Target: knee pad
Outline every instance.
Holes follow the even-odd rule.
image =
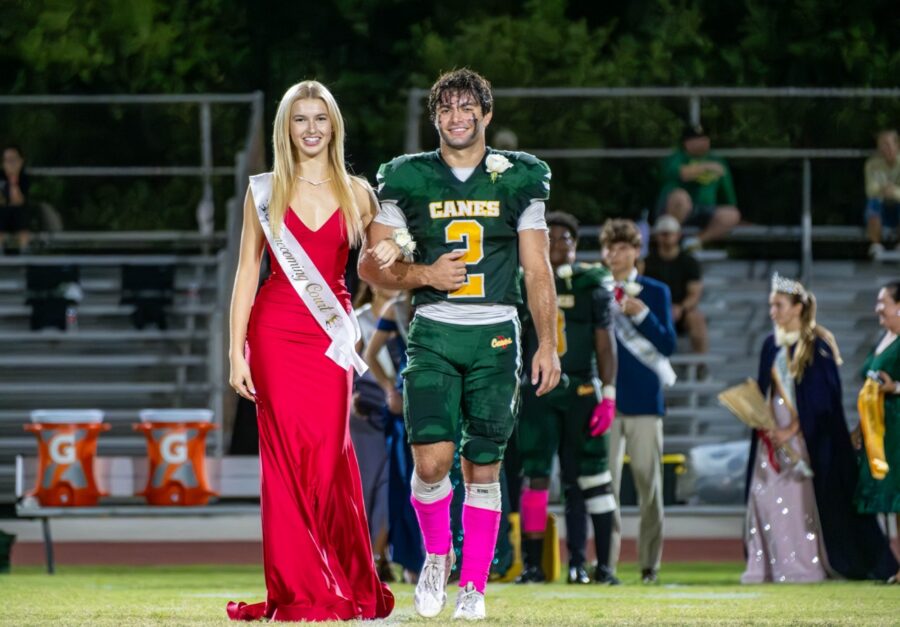
[[[495,511],[501,511],[502,507],[502,498],[501,487],[499,482],[483,484],[466,484],[465,504],[473,507]]]
[[[602,514],[614,511],[616,507],[615,497],[612,493],[611,474],[608,470],[599,474],[587,476],[580,476],[578,479],[578,485],[582,492],[585,502],[586,511],[590,514]]]

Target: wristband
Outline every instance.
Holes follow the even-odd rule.
[[[607,399],[607,398],[614,401],[616,400],[616,386],[609,384],[603,386],[601,390],[601,394],[602,398]]]

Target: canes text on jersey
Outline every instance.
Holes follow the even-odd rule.
[[[447,200],[445,201],[438,201],[429,203],[429,210],[431,219],[438,219],[466,217],[499,217],[500,213],[500,201],[494,200],[490,201],[484,200]]]

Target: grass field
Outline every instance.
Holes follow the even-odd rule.
[[[831,582],[817,585],[741,586],[738,582],[740,564],[666,564],[661,574],[662,585],[649,587],[639,584],[636,569],[627,565],[620,570],[625,585],[613,588],[557,584],[521,586],[490,583],[488,591],[488,623],[507,625],[582,625],[777,624],[900,625],[900,587],[866,583]],[[264,593],[261,568],[194,566],[190,567],[63,567],[52,577],[37,568],[22,568],[0,578],[0,625],[227,625],[224,609],[227,600],[261,601]],[[392,586],[398,601],[393,615],[383,623],[450,623],[451,612],[448,607],[438,619],[424,621],[412,609],[412,586],[399,584]],[[451,583],[451,604],[456,591]]]

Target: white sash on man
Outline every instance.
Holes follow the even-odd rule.
[[[262,229],[279,264],[300,298],[307,307],[319,325],[332,341],[325,354],[342,368],[353,367],[360,376],[368,369],[363,359],[357,354],[355,347],[362,334],[354,312],[347,312],[304,249],[286,226],[282,225],[280,237],[274,237],[269,220],[269,206],[273,173],[265,173],[250,177],[250,187]]]
[[[677,376],[673,369],[669,360],[658,351],[654,345],[637,330],[630,317],[625,314],[620,308],[613,306],[612,308],[617,339],[633,355],[643,364],[653,371],[658,377],[663,386],[670,387],[676,382]]]

